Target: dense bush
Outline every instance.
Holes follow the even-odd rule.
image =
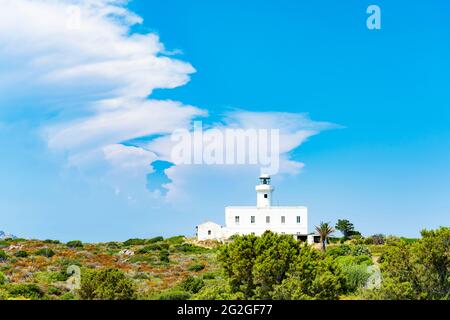
[[[61,300],[75,300],[76,298],[76,296],[71,292],[67,292],[63,294],[58,298]]]
[[[132,280],[126,277],[126,275],[121,271],[117,269],[103,269],[99,270],[86,270],[82,273],[81,282],[81,286],[79,293],[80,298],[86,300],[130,300],[135,299],[136,295]]]
[[[385,236],[382,234],[376,234],[374,235],[373,235],[364,239],[364,244],[369,245],[383,245],[385,242]]]
[[[331,247],[329,247],[327,251],[327,255],[335,257],[342,256],[359,256],[361,255],[370,257],[371,255],[369,248],[365,245],[361,244],[354,245],[356,244],[340,244],[342,245],[338,245]]]
[[[182,244],[185,240],[185,237],[180,235],[181,236],[176,236],[168,238],[165,241],[168,243],[174,245],[178,244]]]
[[[122,243],[126,246],[138,245],[142,245],[146,244],[146,239],[134,238],[130,238],[132,239],[129,239]]]
[[[193,271],[197,272],[203,270],[205,267],[205,265],[201,264],[195,264],[188,267],[188,269],[189,271]]]
[[[121,247],[119,243],[115,242],[107,242],[106,245],[108,248],[113,249],[117,249]]]
[[[167,263],[169,263],[170,259],[169,261],[169,251],[164,249],[160,251],[159,256],[160,262]]]
[[[35,300],[43,298],[45,294],[44,292],[38,285],[34,284],[12,284],[8,285],[7,290],[10,296],[15,297],[23,297],[29,299]]]
[[[181,288],[182,286],[183,290],[194,294],[199,292],[204,286],[205,284],[203,280],[203,279],[196,277],[188,276],[181,284]]]
[[[139,255],[136,255],[132,256],[127,260],[131,263],[139,263],[143,262],[149,264],[151,264],[155,262],[155,258],[153,256]]]
[[[72,248],[79,248],[83,247],[83,243],[79,240],[75,240],[67,242],[67,247]]]
[[[4,248],[9,247],[10,243],[8,241],[4,240],[0,240],[0,248]]]
[[[152,238],[151,238],[147,240],[146,239],[146,243],[148,243],[149,244],[163,241],[165,239],[161,236],[156,237]]]
[[[421,239],[412,243],[407,243],[405,240],[389,238],[387,247],[380,259],[383,279],[381,287],[377,290],[367,291],[365,297],[372,299],[450,299],[450,227],[442,227],[432,231],[423,230]]]
[[[20,250],[18,251],[13,255],[16,257],[25,258],[29,256],[29,255],[26,251]]]
[[[145,247],[141,248],[140,249],[136,251],[136,253],[141,254],[149,253],[153,251],[161,250],[162,249],[160,245],[155,243],[155,244],[146,245]]]
[[[217,276],[213,273],[204,273],[202,277],[204,278],[202,279],[209,280],[217,278],[215,277]]]
[[[38,250],[33,254],[40,256],[42,256],[50,258],[54,256],[55,254],[55,252],[51,249],[47,248],[43,248]]]
[[[0,250],[0,262],[3,262],[7,260],[8,258],[6,252],[2,250]]]
[[[6,277],[1,271],[0,273],[0,286],[5,284],[6,282]]]
[[[179,251],[187,253],[202,253],[210,251],[211,250],[203,247],[197,246],[187,243],[183,243],[183,244],[175,246],[175,248],[178,252]]]
[[[290,266],[289,271],[281,284],[275,286],[272,298],[286,300],[302,300],[319,299],[323,300],[334,299],[338,299],[339,296],[346,291],[346,279],[339,265],[331,257],[327,257],[322,253],[310,247],[303,247]]]
[[[43,241],[44,243],[51,244],[60,244],[60,241],[59,240],[55,240],[47,239]]]
[[[301,244],[288,235],[280,235],[270,232],[266,232],[260,237],[249,235],[236,237],[234,241],[220,248],[219,257],[228,279],[232,293],[241,293],[244,298],[249,299],[333,299],[345,291],[345,278],[337,264],[332,257],[327,257],[322,253],[306,245]]]
[[[335,259],[340,266],[343,273],[346,278],[346,292],[354,292],[358,289],[364,287],[372,273],[368,268],[372,264],[372,260],[368,256],[361,255],[357,256],[340,256]]]

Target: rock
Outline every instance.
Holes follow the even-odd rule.
[[[128,249],[123,249],[125,250],[122,250],[118,253],[121,255],[125,255],[129,256],[134,255],[134,252],[133,251]]]

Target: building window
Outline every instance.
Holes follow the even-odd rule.
[[[266,216],[266,223],[270,223],[270,216]]]
[[[264,194],[264,198],[267,199],[268,198],[268,194]]]
[[[284,224],[285,222],[285,216],[281,216],[281,223]]]
[[[255,216],[251,216],[251,223],[254,224],[255,222]]]
[[[208,235],[211,235],[211,230],[208,230]]]
[[[239,219],[240,221],[239,217],[240,218],[239,216],[235,216],[235,223],[238,224],[239,224]]]
[[[297,223],[301,223],[301,216],[297,216],[296,219]]]

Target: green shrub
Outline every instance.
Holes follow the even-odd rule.
[[[61,289],[58,288],[54,286],[49,286],[47,290],[47,294],[52,295],[60,295],[61,293]]]
[[[240,292],[232,292],[231,288],[227,285],[219,284],[215,284],[209,285],[203,287],[193,298],[195,300],[244,300],[245,296]]]
[[[371,256],[371,254],[369,248],[365,245],[361,244],[357,244],[359,245],[352,246],[351,255],[356,256],[362,255]]]
[[[168,243],[174,245],[178,244],[182,244],[185,240],[185,237],[180,235],[181,236],[176,236],[168,238],[165,241]]]
[[[331,243],[335,244],[340,242],[343,238],[337,237],[328,237],[329,243]]]
[[[213,273],[204,273],[203,276],[202,276],[204,280],[211,280],[216,278],[216,275]]]
[[[0,251],[0,262],[3,262],[7,260],[8,258],[8,257],[5,251],[1,250]]]
[[[346,287],[349,292],[355,292],[356,290],[365,286],[368,280],[372,273],[368,271],[367,266],[364,265],[352,264],[342,266],[342,270],[346,277]]]
[[[137,253],[142,254],[149,253],[153,251],[162,250],[162,246],[160,244],[154,243],[153,244],[147,245],[144,247],[138,250],[137,249]]]
[[[188,276],[181,284],[181,288],[182,286],[183,290],[194,294],[199,292],[204,286],[205,284],[203,280],[203,279],[196,277]]]
[[[34,274],[34,278],[37,282],[46,284],[50,284],[54,282],[62,281],[66,281],[69,277],[69,275],[64,271],[66,270],[62,270],[59,272],[38,272]]]
[[[164,249],[162,251],[161,249],[159,256],[160,262],[164,263],[168,263],[170,262],[169,257],[169,251]]]
[[[10,243],[8,241],[4,240],[0,240],[0,248],[4,248],[9,247]]]
[[[165,239],[161,236],[159,236],[157,237],[151,238],[147,240],[146,241],[147,244],[149,244],[163,241]]]
[[[66,272],[65,271],[69,266],[74,265],[81,267],[82,266],[81,262],[77,259],[69,258],[61,258],[55,263],[63,268],[62,272]]]
[[[0,286],[5,284],[7,279],[6,280],[6,276],[1,272],[0,273]]]
[[[34,284],[10,284],[7,288],[9,295],[13,296],[14,297],[23,297],[29,299],[36,300],[41,299],[43,298],[45,294],[41,288],[38,285]]]
[[[400,239],[404,241],[409,244],[411,244],[415,243],[419,241],[419,239],[415,238],[409,238],[401,237]]]
[[[81,248],[83,247],[83,243],[79,240],[73,240],[66,243],[67,248],[68,247],[71,248]]]
[[[14,255],[16,257],[25,258],[29,256],[29,255],[26,251],[20,250],[21,251],[17,251]]]
[[[131,300],[136,298],[136,294],[132,280],[126,277],[126,276],[121,270],[115,269],[102,269],[100,270],[87,270],[82,273],[81,282],[79,293],[80,298],[86,300]]]
[[[63,294],[58,298],[61,300],[76,300],[76,296],[72,293],[71,292],[67,292]]]
[[[137,263],[144,262],[150,264],[154,263],[155,262],[154,257],[150,256],[140,255],[135,255],[131,257],[127,260],[131,263]]]
[[[138,245],[142,245],[146,244],[146,240],[145,239],[133,238],[131,239],[126,240],[123,244],[126,246]]]
[[[47,239],[43,241],[44,243],[51,244],[58,244],[62,243],[58,240],[55,240]]]
[[[158,296],[158,300],[188,300],[191,296],[192,295],[188,292],[178,291],[170,290],[172,291],[167,291],[162,293]]]
[[[203,270],[205,267],[205,265],[201,264],[195,264],[188,267],[188,269],[189,271],[193,271],[197,272]]]
[[[120,248],[120,244],[116,242],[110,242],[106,243],[106,245],[107,247],[112,249],[116,249]]]
[[[369,249],[366,245],[360,244],[354,245],[356,244],[340,244],[342,245],[337,245],[329,248],[327,251],[327,255],[335,257],[342,256],[355,256],[362,255],[371,256],[371,254]]]
[[[211,250],[203,247],[197,246],[191,244],[185,243],[182,244],[175,247],[176,250],[179,251],[187,253],[202,253],[210,251]]]
[[[40,256],[43,256],[49,258],[53,257],[55,254],[55,252],[51,249],[47,248],[43,248],[38,250],[33,254]]]

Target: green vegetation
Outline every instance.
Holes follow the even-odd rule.
[[[79,295],[81,299],[90,300],[130,300],[135,299],[136,295],[132,280],[126,277],[126,275],[121,271],[117,269],[113,269],[94,270],[86,270],[83,274],[81,282],[81,287],[79,291]]]
[[[26,251],[20,250],[21,251],[17,251],[14,255],[15,257],[24,258],[28,257],[29,255]]]
[[[267,231],[260,238],[251,235],[239,237],[220,251],[219,258],[228,277],[230,289],[233,294],[239,293],[246,299],[330,299],[335,298],[344,291],[345,279],[336,263],[324,254],[308,246],[295,241],[291,236],[275,234]]]
[[[200,243],[182,236],[168,238],[156,237],[149,239],[130,239],[123,243],[115,242],[91,244],[74,241],[64,244],[54,240],[21,240],[11,239],[3,242],[4,246],[0,251],[0,299],[48,299],[52,300],[103,299],[301,299],[450,299],[450,228],[443,227],[433,231],[423,231],[421,239],[408,239],[377,234],[365,238],[353,231],[347,240],[338,237],[330,238],[331,224],[322,224],[319,228],[323,231],[322,242],[311,246],[295,240],[290,236],[267,232],[259,238],[253,235],[237,236],[223,244],[208,242]],[[80,288],[75,287],[77,274],[81,276]]]
[[[43,248],[38,250],[33,254],[40,256],[42,256],[50,258],[54,256],[55,254],[56,253],[52,250],[48,248]]]
[[[349,238],[354,230],[354,226],[349,220],[343,219],[339,219],[335,227],[335,229],[340,231],[343,235],[345,240]]]
[[[81,248],[83,247],[83,243],[79,240],[75,240],[67,242],[67,247],[72,248]]]

